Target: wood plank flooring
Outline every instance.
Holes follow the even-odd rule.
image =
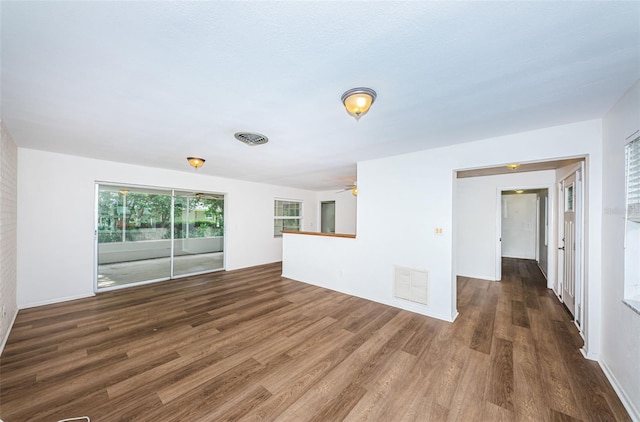
[[[630,419],[596,362],[584,360],[579,351],[582,341],[564,308],[548,289],[534,261],[505,259],[501,283],[460,277],[458,281],[458,318],[453,324],[282,278],[279,264],[211,274],[101,294],[95,297],[20,311],[0,361],[0,416],[5,422],[50,421],[86,415],[93,421],[356,421],[517,421],[626,421]]]

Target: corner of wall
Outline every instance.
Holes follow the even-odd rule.
[[[1,354],[18,311],[17,306],[17,279],[16,275],[17,257],[16,249],[17,243],[17,147],[3,123],[0,119],[0,354]]]

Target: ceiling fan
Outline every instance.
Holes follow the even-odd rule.
[[[358,191],[357,186],[357,182],[352,183],[354,184],[347,185],[341,190],[335,193],[340,193],[348,191],[351,191],[352,195],[357,196]]]

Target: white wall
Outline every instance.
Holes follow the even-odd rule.
[[[537,194],[513,194],[503,193],[501,200],[502,204],[501,217],[502,223],[501,227],[502,233],[502,256],[505,257],[525,259],[535,259],[536,255],[537,221]]]
[[[320,231],[320,202],[325,201],[335,201],[335,233],[348,234],[356,234],[356,219],[357,197],[353,196],[350,191],[337,192],[335,191],[324,191],[317,193],[318,221],[316,225],[316,231]]]
[[[498,245],[497,241],[499,227],[497,225],[499,197],[502,190],[549,188],[552,192],[555,181],[555,172],[551,170],[531,172],[517,172],[508,174],[456,179],[455,214],[457,275],[489,280],[500,280],[499,274],[496,270]]]
[[[636,420],[640,420],[640,316],[622,302],[624,289],[624,246],[623,242],[625,226],[625,164],[624,148],[626,143],[635,137],[627,138],[640,128],[640,81],[638,81],[619,101],[605,117],[603,121],[603,196],[602,207],[603,215],[601,236],[603,253],[602,268],[602,278],[607,282],[602,284],[602,346],[600,358],[601,363],[612,383],[627,404],[627,408]]]
[[[207,176],[194,170],[182,172],[130,165],[20,148],[18,152],[18,250],[17,257],[18,279],[18,306],[22,308],[92,295],[94,288],[94,245],[95,181],[224,193],[226,207],[225,222],[226,236],[225,257],[227,270],[280,261],[282,256],[282,238],[273,238],[273,199],[278,198],[304,200],[304,230],[315,231],[317,219],[316,192]]]
[[[538,240],[539,238],[538,247],[538,259],[539,267],[548,280],[548,254],[551,249],[549,248],[550,234],[552,209],[549,195],[550,189],[543,190],[538,193]],[[545,234],[547,241],[545,244]]]
[[[454,171],[514,162],[540,161],[563,157],[590,155],[589,178],[594,181],[589,187],[592,200],[589,211],[595,214],[601,213],[601,120],[592,120],[446,147],[358,163],[358,237],[346,247],[337,246],[340,240],[332,239],[319,241],[317,236],[290,235],[284,239],[283,271],[285,276],[353,294],[446,320],[452,320],[457,316],[455,276],[457,272],[455,235],[453,221],[455,192]],[[430,271],[430,305],[424,306],[392,298],[392,277],[394,265]],[[593,234],[587,260],[590,270],[590,284],[599,286],[601,282],[600,219],[594,218],[589,221],[589,231]],[[586,334],[587,349],[596,353],[599,345],[600,308],[592,308]],[[336,262],[336,268],[332,273],[319,274],[312,263],[321,249],[325,262]],[[435,233],[436,228],[443,228],[441,236]],[[324,247],[312,246],[322,243]]]
[[[11,136],[5,127],[2,121],[0,121],[0,354],[1,354],[9,334],[10,329],[17,314],[17,279],[16,275],[17,257],[16,251],[17,239],[16,235],[17,227],[17,148]],[[4,306],[4,314],[2,311]]]

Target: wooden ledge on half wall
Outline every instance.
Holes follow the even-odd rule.
[[[330,233],[319,232],[299,231],[287,230],[283,230],[282,233],[285,234],[294,234],[309,235],[318,236],[333,237],[350,238],[355,239],[357,235],[353,234]]]

